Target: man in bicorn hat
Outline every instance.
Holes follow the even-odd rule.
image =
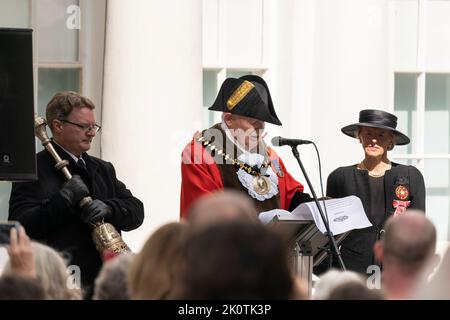
[[[181,169],[182,175],[180,211],[181,217],[187,217],[189,207],[201,196],[225,189],[231,189],[243,192],[250,197],[259,212],[277,209],[293,210],[300,203],[313,200],[308,194],[303,193],[303,185],[296,181],[287,171],[282,161],[274,151],[266,145],[263,139],[266,122],[278,125],[282,125],[275,112],[269,89],[266,83],[261,77],[253,75],[247,75],[238,79],[234,78],[227,78],[222,85],[215,101],[209,110],[223,112],[221,122],[195,135],[193,139],[185,148],[182,154],[182,162]]]

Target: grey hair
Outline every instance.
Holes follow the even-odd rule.
[[[82,293],[81,288],[69,288],[67,284],[69,275],[66,262],[60,254],[49,246],[35,242],[31,242],[32,251],[34,256],[37,279],[42,285],[45,293],[45,298],[49,300],[78,300],[82,298]],[[5,267],[4,273],[11,273],[11,268],[9,260]]]
[[[335,269],[331,269],[322,275],[319,280],[316,284],[314,289],[313,300],[327,300],[334,289],[343,284],[350,283],[357,283],[365,285],[363,278],[360,274],[352,271],[340,271]]]
[[[104,264],[95,282],[93,300],[129,300],[128,281],[128,273],[135,254],[123,253]]]

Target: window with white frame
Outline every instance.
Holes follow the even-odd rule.
[[[83,38],[96,43],[103,43],[106,1],[102,0],[93,2],[84,0],[0,0],[0,27],[23,28],[33,28],[35,109],[38,115],[45,117],[46,104],[57,91],[68,90],[80,92],[88,91],[90,96],[101,97],[101,83],[96,83],[89,78],[103,72],[103,62],[92,64],[91,56],[99,56],[103,59],[103,45],[92,46],[85,40],[83,45]],[[8,215],[8,206],[11,186],[10,182],[0,182],[0,219],[6,220]],[[38,151],[42,150],[42,146],[36,141]],[[100,112],[101,107],[98,103],[96,110]],[[99,24],[103,24],[103,28],[98,28]],[[87,80],[87,84],[82,80]]]
[[[38,85],[37,92],[37,113],[41,116],[45,116],[45,110],[48,102],[56,92],[66,90],[82,92],[82,65],[79,60],[79,38],[80,30],[77,28],[76,21],[81,19],[80,12],[70,10],[71,8],[78,9],[80,4],[78,0],[40,0],[32,2],[32,11],[35,28],[34,35],[37,48],[37,81]],[[39,144],[38,151],[43,150]],[[74,25],[69,25],[69,23],[74,23]]]
[[[393,81],[393,98],[394,112],[399,118],[399,129],[407,134],[411,139],[411,145],[394,148],[394,161],[407,164],[411,164],[419,168],[424,175],[426,187],[426,214],[434,223],[437,229],[439,241],[450,241],[450,61],[448,57],[450,53],[450,19],[450,1],[434,0],[415,0],[411,1],[393,1],[391,5],[393,41],[392,45],[393,53],[392,69]]]
[[[208,111],[207,108],[212,105],[223,81],[229,77],[237,78],[247,74],[255,74],[263,77],[267,69],[266,63],[267,57],[267,35],[268,13],[266,7],[266,0],[203,0],[203,122],[204,127],[208,127],[220,121],[220,113]]]
[[[411,137],[411,145],[395,148],[394,159],[402,163],[411,164],[422,170],[425,179],[427,199],[427,214],[435,222],[440,240],[448,240],[450,224],[449,218],[450,214],[450,208],[449,204],[450,192],[450,74],[437,74],[431,73],[413,74],[397,73],[395,77],[395,112],[399,118],[399,128]],[[417,96],[423,96],[426,98],[418,101]],[[419,81],[422,76],[425,81]]]

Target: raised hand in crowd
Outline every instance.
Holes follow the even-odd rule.
[[[32,249],[30,240],[26,233],[24,228],[20,225],[19,229],[11,228],[10,233],[10,245],[7,247],[7,251],[10,258],[11,271],[14,273],[24,277],[32,278],[36,278],[36,273],[34,257]]]

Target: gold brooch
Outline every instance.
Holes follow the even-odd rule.
[[[398,185],[395,190],[395,194],[397,198],[401,200],[405,200],[408,199],[409,195],[409,191],[406,187],[402,185]]]

